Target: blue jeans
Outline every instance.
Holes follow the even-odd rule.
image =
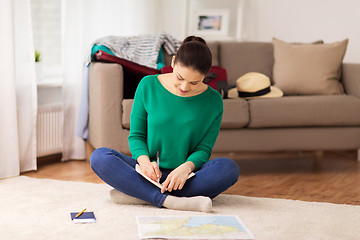
[[[135,166],[138,162],[130,157],[108,148],[99,148],[94,151],[90,158],[90,163],[93,170],[102,180],[114,188],[126,194],[143,200],[149,202],[158,207],[162,207],[164,201],[168,195],[181,197],[206,196],[213,198],[221,193],[237,182],[239,175],[239,167],[233,160],[226,158],[216,158],[206,163],[197,171],[195,176],[187,180],[184,186],[181,190],[175,190],[171,192],[161,193],[160,189],[148,181],[135,171]],[[163,182],[172,170],[160,168],[162,175],[160,182]]]

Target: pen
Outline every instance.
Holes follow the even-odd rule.
[[[159,162],[159,151],[157,151],[157,164],[160,169]],[[160,182],[160,178],[158,178],[158,182]]]
[[[75,218],[77,218],[83,213],[85,213],[83,212],[87,209],[86,208],[84,209],[80,212],[77,214]]]

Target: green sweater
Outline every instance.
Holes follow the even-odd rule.
[[[159,151],[160,155],[160,167],[167,169],[174,169],[185,162],[190,161],[195,164],[196,170],[209,160],[214,144],[219,133],[223,112],[223,102],[220,94],[209,86],[206,91],[191,97],[184,97],[178,96],[170,92],[161,84],[156,75],[144,77],[139,84],[136,91],[130,119],[130,134],[128,138],[130,150],[134,159],[142,155],[148,155],[151,161],[156,160],[156,152]]]

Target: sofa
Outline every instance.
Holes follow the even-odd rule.
[[[359,161],[360,137],[360,64],[348,63],[342,63],[342,57],[339,72],[339,83],[343,89],[343,93],[329,94],[284,94],[282,98],[224,99],[224,112],[220,132],[212,152],[231,152],[294,151],[351,150],[357,150]],[[130,125],[130,116],[133,99],[124,99],[124,92],[123,69],[121,65],[113,63],[92,62],[89,71],[89,136],[88,141],[93,148],[108,147],[115,149],[125,154],[130,155],[128,140]],[[213,65],[221,66],[226,69],[228,84],[234,86],[238,78],[247,72],[259,72],[269,76],[273,84],[277,84],[274,77],[277,62],[274,42],[251,42],[221,41],[208,43],[213,55]],[[165,60],[169,62],[171,56],[165,56]]]

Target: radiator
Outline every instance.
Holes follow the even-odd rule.
[[[50,155],[60,153],[62,152],[63,140],[63,110],[62,105],[60,102],[59,104],[43,105],[38,106],[37,129],[37,157],[41,157]]]

